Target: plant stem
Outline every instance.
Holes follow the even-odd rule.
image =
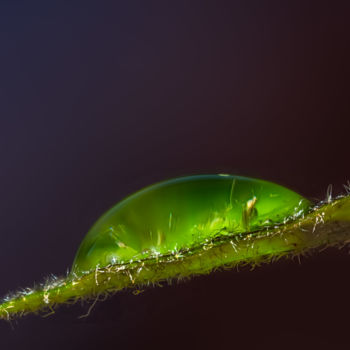
[[[317,250],[333,246],[343,246],[350,242],[350,196],[345,196],[316,207],[308,214],[303,217],[272,228],[267,228],[256,232],[220,237],[191,248],[169,254],[123,264],[117,264],[97,269],[78,277],[71,274],[66,278],[52,280],[35,289],[18,293],[4,299],[0,306],[0,318],[9,320],[14,317],[45,310],[52,311],[57,305],[70,301],[75,301],[82,298],[93,298],[97,301],[100,296],[129,287],[139,288],[175,278],[182,278],[194,275],[208,273],[214,269],[222,267],[231,267],[241,264],[250,264],[255,265],[265,262],[270,262],[284,256],[296,256],[313,250]]]

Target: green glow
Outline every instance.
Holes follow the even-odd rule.
[[[73,264],[73,271],[76,275],[112,264],[137,260],[179,251],[199,245],[207,239],[258,230],[264,227],[283,222],[286,218],[295,217],[305,212],[310,207],[310,202],[294,192],[275,184],[260,180],[230,175],[199,175],[173,179],[150,186],[124,199],[102,216],[95,224],[88,233],[81,244]]]
[[[230,267],[248,263],[254,265],[275,260],[283,256],[293,256],[331,246],[343,246],[350,242],[350,195],[343,196],[312,206],[310,202],[298,194],[281,186],[265,181],[229,175],[202,175],[173,179],[150,186],[124,199],[102,216],[89,231],[79,247],[71,272],[66,278],[53,278],[33,289],[26,289],[4,298],[0,304],[0,318],[9,320],[14,317],[44,310],[51,313],[55,307],[68,301],[76,301],[83,298],[99,299],[101,295],[127,288],[139,288],[166,280],[208,273],[220,267]]]

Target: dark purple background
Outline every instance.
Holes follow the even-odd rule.
[[[127,194],[154,182],[179,175],[225,172],[262,178],[280,183],[317,200],[324,198],[328,184],[333,184],[337,194],[349,178],[350,76],[350,1],[175,1],[1,1],[0,6],[0,214],[0,294],[32,285],[51,273],[62,275],[70,265],[80,241],[93,222],[107,209]],[[340,251],[333,249],[298,262],[284,261],[253,270],[219,272],[177,285],[145,290],[139,297],[125,291],[96,306],[88,319],[76,319],[87,311],[88,305],[61,308],[50,318],[30,316],[13,324],[14,330],[6,323],[0,324],[0,348],[5,349],[132,349],[137,347],[171,349],[264,349],[349,348],[349,277],[350,257],[347,249]]]

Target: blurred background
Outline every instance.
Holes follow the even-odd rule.
[[[101,214],[125,196],[145,186],[171,177],[201,173],[230,173],[266,179],[286,186],[316,201],[324,199],[328,185],[333,184],[334,193],[339,195],[350,176],[348,140],[350,121],[350,29],[348,1],[178,1],[1,1],[0,6],[0,274],[0,295],[43,281],[51,273],[63,276],[72,263],[77,247],[89,228]],[[0,324],[1,349],[133,349],[137,348],[182,349],[269,349],[348,348],[349,284],[349,248],[328,250],[297,261],[283,261],[251,270],[218,272],[161,288],[150,288],[137,296],[126,290],[96,305],[88,318],[77,319],[89,309],[89,304],[62,307],[51,317],[29,316],[11,324]]]

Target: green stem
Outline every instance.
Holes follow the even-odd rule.
[[[53,280],[36,289],[18,293],[11,297],[4,299],[0,306],[0,318],[9,320],[13,317],[44,310],[51,311],[58,305],[70,301],[75,301],[81,298],[98,298],[103,295],[130,287],[140,288],[146,285],[154,284],[174,278],[181,278],[198,274],[206,274],[218,267],[232,267],[239,264],[250,264],[254,265],[264,262],[269,262],[284,256],[295,256],[309,251],[321,249],[331,246],[342,246],[350,242],[350,196],[346,196],[314,208],[309,214],[302,218],[278,226],[247,234],[220,237],[196,247],[179,252],[124,264],[116,264],[95,270],[78,277],[71,275],[64,279]]]

